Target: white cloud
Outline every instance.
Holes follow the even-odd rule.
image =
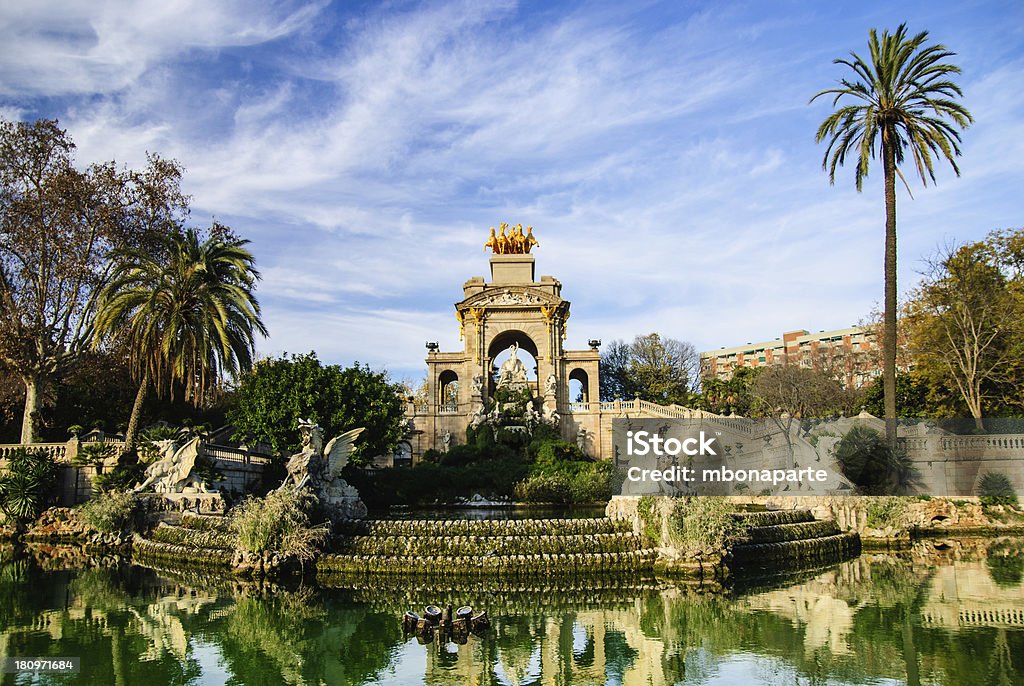
[[[61,113],[85,161],[111,157],[140,165],[148,148],[182,161],[197,223],[215,215],[250,236],[264,277],[260,290],[272,336],[266,351],[318,349],[323,359],[359,359],[407,370],[421,365],[423,339],[440,339],[446,350],[459,345],[451,308],[466,278],[488,272],[482,245],[487,227],[505,220],[535,225],[539,241],[537,272],[561,278],[574,308],[569,341],[582,347],[589,336],[610,340],[658,330],[706,348],[774,337],[786,329],[843,327],[863,317],[880,296],[881,196],[876,173],[863,194],[854,193],[851,168],[829,188],[812,135],[823,109],[806,106],[806,98],[834,78],[828,62],[847,46],[821,48],[813,13],[757,21],[746,6],[724,6],[654,25],[623,5],[576,13],[557,8],[533,14],[508,2],[463,2],[377,8],[362,16],[339,18],[321,4],[254,10],[248,4],[173,2],[118,11],[114,2],[0,9],[0,37],[20,49],[0,54],[0,78],[16,112],[26,111],[18,99],[83,93]],[[1021,62],[1005,59],[966,87],[979,123],[965,135],[964,179],[944,175],[939,186],[900,200],[901,281],[913,284],[914,256],[946,234],[963,236],[964,223],[981,224],[1014,211],[997,197],[1022,179]],[[259,50],[274,41],[291,46],[268,57]],[[217,61],[220,49],[231,50],[232,64]]]
[[[13,2],[0,5],[0,44],[18,47],[0,52],[0,94],[21,96],[108,93],[133,85],[151,65],[197,49],[212,49],[235,46],[251,46],[285,36],[307,24],[325,6],[323,2],[265,12],[249,2],[209,2],[205,0],[146,0],[127,3],[110,0],[36,0],[30,3]]]

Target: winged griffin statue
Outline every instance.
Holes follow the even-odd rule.
[[[330,440],[324,448],[322,429],[314,421],[299,419],[299,430],[302,443],[301,450],[290,457],[286,466],[287,476],[278,490],[290,489],[299,490],[307,488],[317,497],[322,505],[335,516],[342,518],[359,518],[365,516],[366,509],[356,489],[341,478],[341,471],[347,465],[354,448],[355,441],[365,428],[359,428],[348,431]]]
[[[162,456],[145,470],[145,480],[135,486],[134,491],[140,492],[152,485],[155,493],[209,493],[209,488],[193,471],[199,452],[200,437],[196,437],[179,447],[174,439],[161,440],[152,442]]]

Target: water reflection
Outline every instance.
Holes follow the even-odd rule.
[[[76,677],[55,677],[42,683],[156,684],[480,684],[866,684],[1024,684],[1024,584],[1020,541],[968,541],[925,542],[903,556],[868,555],[829,569],[723,597],[643,580],[597,579],[539,589],[536,584],[444,583],[372,582],[348,579],[323,579],[341,588],[269,589],[117,565],[63,570],[75,561],[55,558],[53,549],[29,556],[0,548],[0,656],[82,656],[82,673]],[[430,602],[470,603],[489,610],[495,626],[486,636],[470,636],[463,644],[419,641],[401,634],[399,613]],[[3,674],[2,684],[27,683],[26,678]]]

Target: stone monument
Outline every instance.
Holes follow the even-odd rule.
[[[601,436],[597,413],[599,393],[599,351],[593,347],[588,350],[566,350],[565,343],[571,304],[561,296],[561,282],[550,276],[536,276],[533,248],[540,247],[532,227],[504,223],[490,231],[483,248],[490,250],[490,280],[476,276],[463,283],[463,299],[454,305],[463,350],[442,352],[436,344],[428,344],[427,369],[428,394],[424,402],[411,403],[407,411],[414,424],[407,435],[415,462],[429,450],[442,450],[446,431],[453,437],[465,436],[467,427],[478,428],[485,423],[492,424],[503,411],[506,423],[512,413],[524,427],[543,422],[556,426],[566,441],[575,441],[579,422],[586,421],[591,436]],[[526,390],[533,399],[520,413],[495,406],[496,395],[501,395],[505,403],[527,397]],[[583,400],[571,407],[568,390],[570,381],[579,382]],[[496,368],[496,359],[507,352],[508,358]],[[578,421],[569,421],[575,411]],[[583,411],[595,410],[583,418]]]
[[[201,437],[195,437],[179,447],[177,440],[169,439],[152,442],[161,456],[145,470],[145,479],[131,490],[136,493],[141,493],[152,487],[154,493],[161,496],[162,509],[178,510],[193,509],[206,513],[221,512],[225,510],[223,496],[219,491],[213,491],[194,471],[200,453]]]
[[[300,419],[299,426],[302,449],[290,457],[286,466],[287,475],[279,490],[289,488],[296,490],[307,489],[313,494],[332,520],[349,519],[358,519],[366,516],[367,510],[356,489],[341,478],[341,471],[348,463],[356,439],[365,429],[359,428],[348,431],[334,438],[324,447],[322,429],[315,422]]]

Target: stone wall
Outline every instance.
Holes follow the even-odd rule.
[[[78,453],[81,444],[75,438],[65,443],[32,444],[28,446],[0,444],[0,472],[7,468],[7,456],[14,450],[26,447],[45,450],[53,457],[58,466],[58,503],[66,508],[90,500],[93,492],[93,480],[98,473],[106,472],[116,467],[116,457],[107,458],[101,465],[76,466],[70,463]],[[212,485],[218,490],[228,494],[243,494],[249,491],[261,481],[264,468],[270,461],[269,456],[255,454],[250,451],[226,446],[208,445],[203,447],[205,455],[214,462],[215,466],[224,476],[224,480]],[[107,441],[112,447],[119,448],[123,443]]]
[[[900,522],[890,530],[874,529],[867,523],[870,508],[892,499],[884,496],[727,496],[738,507],[751,506],[776,511],[809,510],[816,520],[834,520],[841,530],[876,538],[895,538],[913,528],[944,532],[954,535],[957,531],[1019,529],[1022,523],[1011,515],[1004,517],[1005,521],[987,514],[976,497],[937,497],[922,499],[912,496],[899,497]],[[606,507],[606,515],[612,519],[629,521],[638,533],[643,525],[638,509],[640,496],[614,496]],[[663,510],[672,502],[670,498],[657,498],[656,506]]]

